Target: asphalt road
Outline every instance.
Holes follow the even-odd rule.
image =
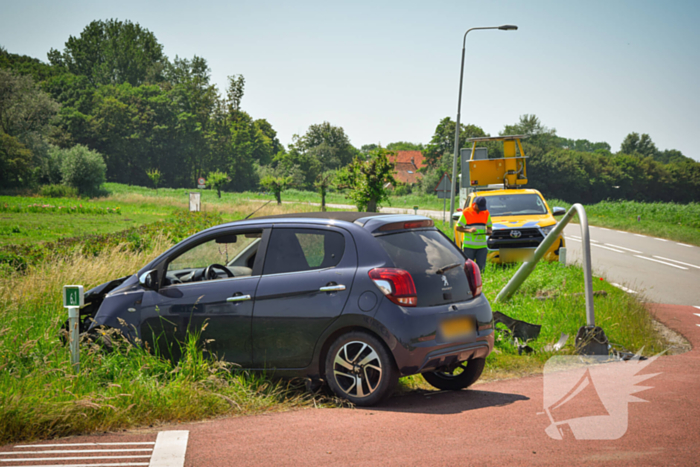
[[[658,303],[696,306],[700,306],[700,248],[668,240],[621,231],[590,226],[592,268],[594,273],[602,276],[611,282],[623,287],[629,291],[641,294],[644,299]],[[581,262],[581,233],[579,224],[570,224],[564,229],[567,246],[567,261]]]

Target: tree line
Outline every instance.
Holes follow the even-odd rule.
[[[222,92],[211,82],[209,65],[203,56],[167,58],[154,33],[131,21],[99,20],[88,24],[78,37],[69,36],[62,51],[52,49],[47,53],[48,63],[0,49],[0,187],[5,188],[67,184],[86,194],[96,194],[103,180],[157,187],[193,187],[200,176],[218,191],[270,190],[280,202],[281,192],[290,186],[322,193],[336,189],[364,190],[355,196],[359,207],[372,208],[387,196],[386,185],[390,182],[396,195],[416,190],[431,194],[443,172],[451,172],[455,124],[449,117],[440,120],[429,143],[393,142],[384,147],[374,143],[355,148],[343,129],[328,122],[311,125],[304,135],[295,135],[287,148],[281,144],[273,127],[265,118],[255,118],[244,110],[245,77],[232,74]],[[700,200],[700,164],[675,150],[658,151],[648,134],[629,134],[616,154],[607,143],[562,138],[532,115],[523,115],[517,123],[505,126],[501,134],[525,134],[531,136],[522,142],[528,159],[529,184],[546,195],[570,201],[593,202],[605,199],[655,200],[685,202]],[[393,179],[390,154],[400,150],[421,150],[427,163],[420,186],[403,186]],[[461,125],[461,147],[467,147],[466,138],[488,135],[478,125]],[[502,156],[501,143],[487,143],[490,158]]]

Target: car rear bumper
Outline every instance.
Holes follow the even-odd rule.
[[[472,300],[441,306],[418,308],[406,308],[395,305],[388,300],[383,302],[374,318],[389,332],[382,335],[393,355],[401,375],[405,376],[432,370],[455,362],[485,357],[492,351],[494,342],[493,333],[493,316],[489,302],[482,294]],[[442,334],[441,325],[445,320],[467,318],[474,321],[476,330],[470,334],[456,339],[446,339]]]

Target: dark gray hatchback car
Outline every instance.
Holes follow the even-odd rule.
[[[490,305],[482,293],[480,271],[428,218],[417,216],[338,212],[334,213],[310,213],[263,217],[212,227],[186,239],[159,256],[134,275],[106,283],[87,292],[81,314],[83,330],[90,332],[101,326],[117,328],[134,342],[143,342],[167,357],[178,358],[180,345],[189,330],[205,328],[200,339],[208,339],[207,350],[221,358],[251,369],[265,369],[283,377],[300,376],[327,382],[336,394],[362,406],[375,404],[390,394],[400,376],[422,373],[430,384],[440,389],[460,390],[476,382],[493,347],[493,319]]]

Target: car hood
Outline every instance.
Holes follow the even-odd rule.
[[[523,228],[532,228],[549,226],[557,223],[554,217],[548,214],[544,215],[505,216],[492,216],[493,230]]]

